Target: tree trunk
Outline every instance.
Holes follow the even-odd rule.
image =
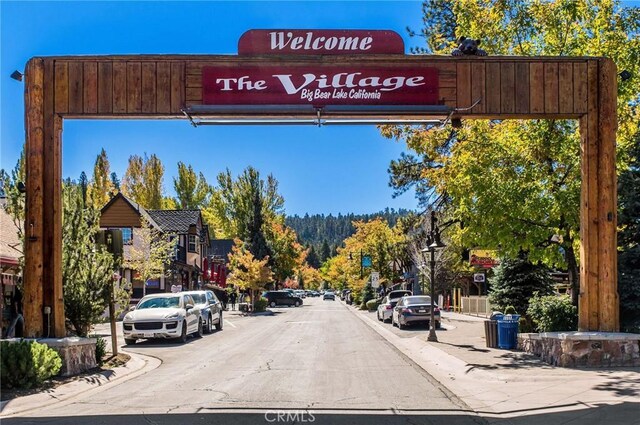
[[[573,246],[573,240],[568,237],[563,245],[563,247],[565,250],[568,272],[568,277],[571,290],[571,297],[573,305],[578,306],[579,294],[580,287],[579,276],[580,276],[575,252]]]

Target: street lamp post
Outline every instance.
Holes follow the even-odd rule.
[[[438,342],[435,327],[434,302],[435,262],[435,255],[436,251],[445,247],[445,244],[441,242],[440,232],[436,224],[437,220],[435,216],[435,211],[431,211],[431,228],[428,239],[428,246],[422,249],[423,260],[426,262],[425,253],[430,252],[430,310],[429,333],[427,340],[433,342]]]

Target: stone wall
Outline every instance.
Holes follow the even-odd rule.
[[[640,334],[635,334],[592,332],[551,332],[536,334],[518,334],[518,349],[536,355],[546,362],[556,366],[567,367],[640,367]]]
[[[97,367],[95,354],[96,346],[96,338],[90,338],[68,337],[59,339],[49,338],[38,339],[37,342],[48,345],[52,349],[58,352],[62,360],[62,366],[59,375],[64,376],[76,375]]]

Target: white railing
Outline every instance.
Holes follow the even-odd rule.
[[[461,299],[461,313],[479,316],[489,317],[492,312],[488,297],[484,296],[470,296],[464,297],[464,295]]]

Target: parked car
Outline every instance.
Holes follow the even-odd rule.
[[[392,317],[393,309],[397,303],[402,297],[411,295],[411,291],[405,290],[396,290],[394,291],[390,291],[387,295],[379,305],[377,309],[377,317],[379,321],[388,322],[386,321],[392,322]]]
[[[335,301],[335,294],[332,292],[325,292],[325,294],[323,296],[323,300],[325,300],[329,299],[333,301]]]
[[[302,299],[298,297],[293,295],[287,291],[268,291],[263,294],[263,297],[267,299],[268,305],[271,307],[275,307],[280,305],[284,305],[293,306],[297,307],[303,304]]]
[[[143,297],[133,309],[123,317],[123,330],[125,345],[134,344],[137,339],[151,339],[155,338],[166,339],[176,339],[183,343],[187,341],[187,335],[192,334],[201,338],[203,331],[203,322],[200,311],[191,295],[184,293],[151,294]]]
[[[204,325],[204,333],[212,333],[214,325],[217,330],[223,330],[223,305],[218,299],[213,291],[207,290],[203,290],[201,291],[189,291],[184,293],[191,295],[197,308],[200,309],[201,315]]]
[[[403,329],[410,324],[418,322],[429,323],[430,321],[430,308],[431,300],[429,296],[420,295],[416,296],[406,296],[400,299],[393,310],[392,319],[392,325]],[[439,308],[434,303],[434,314],[435,328],[439,329],[441,320]]]
[[[302,299],[302,298],[306,298],[306,294],[304,290],[295,290],[294,293],[294,295]]]

